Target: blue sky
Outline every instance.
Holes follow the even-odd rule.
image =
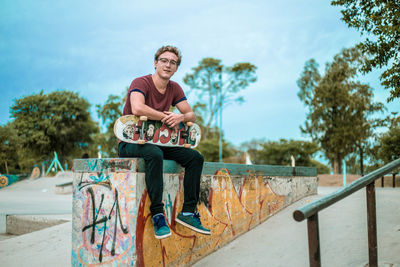
[[[218,1],[156,1],[152,0],[142,1],[84,1],[2,0],[0,4],[0,110],[0,125],[6,124],[10,119],[9,109],[15,99],[35,93],[65,89],[77,92],[92,104],[93,117],[97,119],[94,106],[105,102],[109,94],[120,95],[135,77],[153,73],[153,55],[161,45],[170,44],[178,46],[183,53],[183,61],[173,79],[181,84],[185,91],[189,89],[182,83],[182,78],[205,57],[219,58],[227,67],[238,62],[249,62],[257,66],[258,81],[242,92],[246,102],[241,105],[234,104],[225,109],[223,115],[223,127],[227,140],[236,145],[254,138],[270,140],[288,139],[307,140],[300,132],[299,127],[305,121],[306,109],[297,97],[298,88],[296,82],[306,61],[314,57],[319,64],[322,73],[325,64],[344,47],[350,47],[362,40],[359,32],[349,28],[340,19],[340,9],[330,5],[330,1],[315,0],[249,1],[226,0]],[[390,92],[381,88],[378,80],[379,71],[359,78],[373,86],[376,101],[385,102]],[[390,111],[398,111],[400,106],[398,100],[387,105]],[[195,94],[189,94],[189,103],[194,104],[196,100]]]

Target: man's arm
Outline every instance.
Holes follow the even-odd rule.
[[[167,115],[150,107],[145,104],[145,99],[144,95],[140,92],[135,92],[135,91],[130,94],[130,98],[132,113],[137,116],[146,116],[150,119],[153,120],[161,120],[168,116]]]
[[[179,102],[176,106],[180,112],[181,114],[170,112],[164,112],[164,114],[168,116],[162,119],[162,122],[167,123],[170,127],[174,127],[178,125],[181,122],[194,122],[196,121],[196,117],[190,106],[186,100]]]

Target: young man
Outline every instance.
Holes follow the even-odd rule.
[[[163,159],[174,160],[185,168],[184,183],[184,201],[182,209],[175,221],[197,232],[210,235],[210,231],[202,226],[197,209],[200,190],[200,180],[204,159],[200,153],[194,150],[180,147],[164,147],[151,144],[140,145],[121,142],[118,149],[119,157],[142,157],[145,161],[145,181],[151,202],[150,209],[152,215],[155,237],[159,239],[172,235],[164,217],[162,198],[163,190]],[[173,128],[184,122],[194,122],[196,118],[190,106],[182,89],[179,84],[170,80],[180,65],[181,59],[180,51],[176,47],[170,46],[163,46],[156,52],[154,60],[155,73],[137,78],[131,84],[123,111],[123,115],[133,114],[139,116],[146,116],[151,120],[160,120]],[[169,112],[171,105],[176,106],[180,113]]]

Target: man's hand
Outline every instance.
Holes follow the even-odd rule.
[[[167,124],[170,128],[177,128],[179,127],[179,123],[184,121],[184,114],[179,114],[171,112],[165,111],[164,110],[164,114],[168,115],[161,120],[162,122]]]

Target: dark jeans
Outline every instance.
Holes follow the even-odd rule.
[[[182,212],[195,212],[199,198],[200,188],[200,181],[204,160],[203,156],[195,150],[181,147],[166,147],[149,144],[145,144],[143,145],[120,142],[118,150],[119,156],[123,158],[130,157],[142,157],[145,161],[145,181],[151,202],[150,209],[152,215],[163,213],[163,205],[162,201],[163,187],[163,159],[174,160],[185,168],[184,181],[184,202]]]

